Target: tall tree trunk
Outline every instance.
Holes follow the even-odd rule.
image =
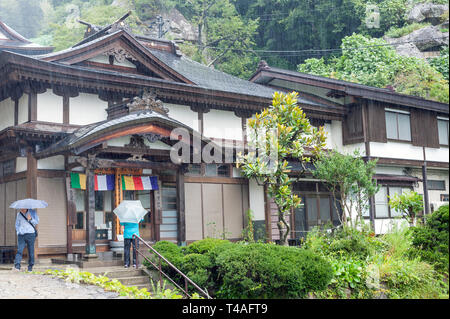
[[[284,217],[285,217],[285,213],[280,210],[280,208],[278,208],[278,214],[279,220],[277,224],[278,230],[279,228],[280,238],[280,245],[284,246],[288,246],[288,243],[287,238],[290,230],[290,226],[289,225],[286,221]]]

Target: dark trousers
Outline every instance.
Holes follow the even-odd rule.
[[[135,239],[124,238],[124,265],[126,266],[130,266],[130,252],[131,244],[133,247],[133,265],[136,265],[136,249],[139,248],[139,244],[137,240]]]
[[[23,251],[26,244],[28,251],[28,271],[32,271],[32,268],[34,264],[34,246],[36,237],[35,233],[26,233],[28,234],[18,235],[18,248],[14,263],[15,267],[16,268],[20,270]]]

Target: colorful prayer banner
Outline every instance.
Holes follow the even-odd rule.
[[[85,174],[75,173],[71,172],[71,186],[72,188],[85,190],[86,188],[86,176]]]
[[[122,189],[125,190],[158,190],[157,176],[122,176]]]
[[[97,191],[101,191],[114,190],[115,182],[115,175],[94,175],[94,185],[95,183],[94,189]],[[85,190],[86,188],[86,175],[79,173],[75,173],[71,172],[71,187],[73,188]]]
[[[115,182],[115,175],[95,175],[95,190],[103,191],[110,190],[114,190]]]

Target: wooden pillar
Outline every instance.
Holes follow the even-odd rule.
[[[88,159],[88,165],[85,170],[86,178],[86,194],[85,199],[86,221],[86,247],[85,252],[87,256],[85,257],[96,257],[95,234],[95,190],[94,171],[91,167]]]
[[[122,171],[120,168],[116,168],[115,171],[115,183],[114,200],[114,204],[113,209],[114,209],[122,202],[123,198],[123,193],[121,180],[122,176]],[[113,240],[117,240],[117,235],[121,235],[121,231],[120,222],[118,218],[114,213],[114,231],[115,229],[113,236],[114,236]]]
[[[185,243],[186,239],[185,218],[185,192],[184,173],[184,169],[185,168],[181,167],[177,172],[176,178],[177,198],[178,223],[178,243],[180,244]]]
[[[72,240],[72,234],[73,226],[76,222],[76,206],[74,198],[73,190],[71,187],[70,175],[70,171],[68,171],[67,174],[65,182],[66,191],[67,213],[67,253],[69,254],[73,253]]]
[[[27,172],[26,176],[27,182],[27,197],[36,199],[37,197],[37,161],[32,154],[32,153],[31,149],[28,149],[27,154]]]
[[[37,162],[36,158],[32,154],[32,150],[29,148],[27,151],[27,165],[26,180],[26,184],[27,198],[32,198],[37,199]],[[39,255],[39,237],[37,237],[35,241],[35,261],[37,262]],[[36,228],[39,233],[39,223]]]
[[[424,199],[424,211],[425,215],[428,215],[430,213],[428,188],[427,183],[427,162],[426,158],[425,147],[423,147],[423,158],[424,160],[422,168],[423,189]]]
[[[367,101],[364,101],[362,108],[362,119],[363,131],[363,135],[365,146],[365,150],[367,161],[371,160],[370,141],[368,137],[369,135],[369,129],[370,131],[369,125],[370,121],[368,119],[368,105]],[[375,211],[375,197],[370,195],[369,200],[369,216],[371,228],[375,233],[375,217],[374,219]]]

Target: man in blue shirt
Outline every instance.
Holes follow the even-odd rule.
[[[36,237],[36,231],[35,227],[39,222],[39,218],[35,210],[29,209],[22,209],[17,213],[15,226],[18,237],[18,248],[14,263],[14,267],[13,270],[20,271],[22,257],[23,251],[26,244],[28,251],[28,271],[32,271],[34,263],[34,245]]]
[[[133,267],[137,269],[136,260],[136,250],[138,247],[138,241],[135,239],[133,239],[133,235],[135,235],[139,236],[139,224],[137,223],[121,223],[124,236],[124,267],[127,268],[130,266],[130,249],[132,244],[133,246]]]

